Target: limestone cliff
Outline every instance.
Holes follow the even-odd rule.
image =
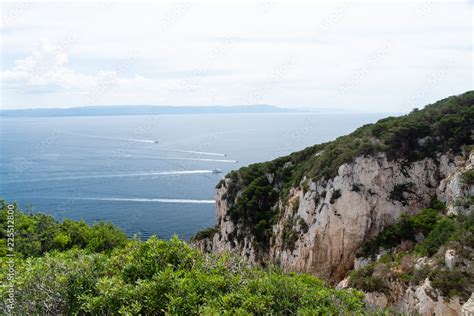
[[[331,281],[339,281],[344,277],[347,271],[353,267],[357,251],[365,241],[380,232],[383,227],[395,223],[403,213],[413,213],[429,205],[432,200],[436,198],[447,203],[447,207],[450,212],[461,212],[467,209],[454,203],[470,194],[469,190],[460,189],[459,176],[468,169],[473,168],[474,154],[469,155],[460,155],[444,154],[434,159],[425,159],[408,164],[398,161],[389,161],[383,153],[374,157],[359,157],[352,163],[340,166],[337,176],[331,179],[314,182],[304,178],[300,186],[291,189],[289,198],[285,201],[277,201],[283,213],[273,227],[273,237],[268,249],[256,249],[253,244],[253,235],[246,235],[242,241],[237,240],[236,230],[243,230],[247,228],[235,224],[228,215],[230,202],[226,197],[229,178],[217,189],[216,198],[217,222],[218,232],[212,237],[212,241],[203,242],[208,250],[217,251],[230,250],[239,252],[243,257],[255,263],[261,263],[269,259],[287,270],[310,273]],[[285,238],[294,238],[290,245]],[[296,237],[288,237],[289,230]],[[306,191],[300,187],[307,187]]]
[[[255,164],[230,173],[216,186],[216,228],[213,235],[195,242],[202,250],[219,252],[227,250],[238,253],[248,261],[258,265],[275,264],[287,271],[310,273],[334,284],[345,278],[351,269],[364,265],[364,258],[357,258],[357,253],[365,243],[390,225],[397,223],[403,214],[412,215],[427,207],[436,199],[445,203],[446,214],[465,214],[472,211],[474,190],[471,179],[467,186],[462,179],[466,173],[473,177],[474,152],[472,145],[472,128],[474,124],[474,91],[448,98],[402,117],[385,119],[362,127],[351,134],[328,143],[317,145],[267,163]],[[415,306],[421,292],[413,288],[393,292],[396,302],[376,293],[372,300],[386,300],[390,305],[406,303],[406,310],[419,311],[424,308],[441,311],[449,309],[460,310],[461,304]],[[472,299],[467,306],[472,307]]]

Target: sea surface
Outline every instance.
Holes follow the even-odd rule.
[[[16,202],[25,210],[50,214],[60,220],[67,218],[84,220],[89,223],[101,220],[110,221],[125,230],[127,234],[146,238],[154,234],[164,239],[176,234],[186,239],[199,230],[215,224],[215,208],[214,203],[215,185],[227,172],[252,163],[270,160],[321,142],[325,142],[350,132],[364,124],[373,122],[387,115],[381,114],[327,114],[305,113],[285,114],[229,114],[138,116],[68,117],[40,118],[0,118],[0,198],[10,202]]]

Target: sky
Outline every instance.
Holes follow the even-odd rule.
[[[149,2],[112,1],[94,2],[22,2],[2,1],[1,53],[0,82],[2,109],[43,108],[62,108],[93,105],[236,105],[267,104],[292,108],[311,107],[376,112],[405,112],[443,98],[473,89],[472,52],[472,1],[405,1],[297,2],[266,0],[233,2],[202,1],[180,2],[171,1]]]

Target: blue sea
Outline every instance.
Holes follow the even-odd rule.
[[[25,211],[49,213],[59,220],[67,218],[84,220],[89,223],[101,220],[109,221],[120,227],[129,235],[138,235],[145,239],[153,234],[165,239],[175,234],[186,239],[199,230],[215,224],[215,208],[214,203],[215,185],[227,172],[252,163],[266,161],[348,133],[364,124],[373,122],[387,115],[381,114],[349,114],[285,113],[281,114],[229,114],[137,116],[67,117],[35,118],[0,118],[0,198],[10,202],[17,202]]]

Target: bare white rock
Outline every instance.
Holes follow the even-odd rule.
[[[375,292],[372,292],[368,293],[364,293],[364,300],[367,305],[371,307],[380,308],[386,308],[388,305],[388,300],[387,296],[383,293]]]
[[[469,299],[462,307],[462,315],[465,316],[474,316],[474,293],[472,293],[470,298]]]
[[[340,290],[343,289],[349,288],[349,279],[350,278],[346,277],[337,284],[336,289]]]
[[[461,315],[461,310],[462,306],[458,298],[456,298],[449,300],[439,295],[437,291],[433,289],[428,278],[427,278],[423,284],[415,288],[408,288],[403,298],[398,303],[397,307],[406,313],[411,313],[415,311],[423,316],[454,316]]]
[[[415,270],[420,270],[424,268],[425,267],[433,267],[435,264],[433,260],[425,256],[426,257],[422,257],[418,258],[414,266]]]
[[[356,270],[366,266],[372,262],[373,261],[369,258],[358,257],[354,259],[354,269]]]
[[[448,269],[451,270],[454,268],[457,260],[456,251],[452,249],[448,249],[445,254],[445,264]]]

